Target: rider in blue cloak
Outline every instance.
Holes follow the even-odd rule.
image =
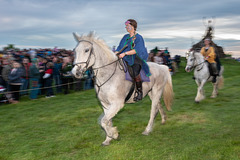
[[[146,76],[150,76],[151,74],[147,63],[146,62],[148,57],[148,53],[143,39],[141,35],[137,33],[136,32],[137,26],[137,22],[133,19],[128,19],[125,23],[127,32],[129,32],[129,34],[124,35],[124,36],[121,40],[119,45],[116,50],[116,54],[117,53],[123,48],[127,45],[127,47],[123,50],[121,54],[119,54],[119,58],[123,58],[123,59],[132,69],[133,75],[132,75],[136,85],[137,90],[136,90],[135,94],[134,101],[138,101],[142,99],[142,82],[140,74],[141,69],[143,69],[146,75]]]

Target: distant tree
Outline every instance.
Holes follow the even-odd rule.
[[[13,45],[15,44],[8,44],[8,46],[6,47],[4,47],[4,51],[11,49],[18,50],[20,49],[18,48],[17,48]]]

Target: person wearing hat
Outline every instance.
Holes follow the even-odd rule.
[[[205,60],[209,62],[210,66],[212,71],[213,77],[212,83],[216,83],[216,78],[218,74],[217,65],[215,60],[216,56],[215,50],[214,47],[211,46],[211,39],[207,38],[204,41],[205,46],[201,48],[201,51],[200,51],[202,55],[203,55]]]
[[[127,31],[130,34],[125,34],[121,40],[119,45],[117,48],[115,53],[117,53],[118,54],[121,49],[122,51],[122,48],[125,48],[118,56],[124,60],[132,71],[133,73],[133,79],[136,85],[137,90],[136,90],[134,98],[134,101],[138,101],[141,100],[143,95],[142,90],[142,82],[140,74],[142,68],[147,77],[151,75],[147,62],[146,64],[148,57],[148,53],[142,36],[136,32],[137,28],[137,22],[133,19],[128,19],[125,23],[125,27]],[[127,46],[126,48],[124,47]]]

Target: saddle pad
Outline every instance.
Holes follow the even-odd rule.
[[[147,77],[145,73],[141,68],[140,75],[143,83],[144,82],[150,82],[150,78],[148,76]],[[125,74],[126,80],[131,81],[133,81],[127,69],[127,72]]]

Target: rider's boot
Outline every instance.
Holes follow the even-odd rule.
[[[136,85],[136,89],[137,89],[135,93],[133,101],[134,99],[134,101],[138,101],[142,100],[143,93],[142,92],[142,82],[140,74],[134,78],[135,83]]]
[[[212,81],[212,83],[216,83],[216,77],[218,76],[214,75]]]

